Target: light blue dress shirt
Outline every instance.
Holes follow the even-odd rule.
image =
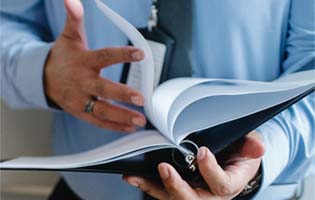
[[[191,58],[193,63],[194,76],[230,78],[270,81],[279,77],[280,75],[304,68],[314,68],[315,49],[314,45],[315,29],[314,0],[201,0],[193,0],[193,46]],[[43,67],[48,53],[54,41],[62,31],[64,26],[66,13],[62,0],[1,0],[1,41],[1,98],[13,108],[20,109],[24,108],[49,109],[45,99],[43,83]],[[275,117],[257,129],[263,137],[266,148],[266,152],[263,158],[263,184],[256,198],[263,199],[281,199],[274,190],[269,189],[271,184],[275,185],[300,182],[309,172],[314,173],[314,159],[310,159],[315,155],[314,93]],[[88,150],[123,136],[123,134],[97,128],[64,112],[54,112],[54,148],[56,154],[68,154]],[[91,200],[104,199],[141,199],[141,192],[129,186],[122,182],[119,175],[96,174],[64,173],[64,177],[72,189],[83,198]],[[100,13],[92,1],[83,1],[85,12],[85,23],[89,48],[94,49],[112,46],[127,45],[127,38]],[[106,4],[124,17],[136,27],[142,27],[146,26],[151,4],[151,0],[103,0]],[[103,76],[115,81],[120,79],[122,67],[120,65],[103,70]]]

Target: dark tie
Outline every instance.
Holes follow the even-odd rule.
[[[170,66],[171,66],[168,70],[166,80],[177,77],[184,77],[191,76],[191,58],[190,51],[191,53],[192,35],[192,0],[159,0],[158,3],[158,27],[162,29],[172,37],[175,41],[175,47]]]
[[[158,27],[164,31],[172,37],[175,41],[175,45],[172,57],[170,62],[170,66],[164,77],[160,77],[162,78],[161,82],[177,77],[187,77],[191,76],[191,60],[190,56],[192,40],[192,0],[158,0],[157,4],[158,12]],[[145,158],[150,163],[150,157],[155,159],[162,160],[157,157],[163,157],[163,154],[159,153],[154,153],[150,156]],[[155,199],[146,194],[144,194],[144,200],[153,200]]]

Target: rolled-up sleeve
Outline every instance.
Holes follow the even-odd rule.
[[[11,108],[48,108],[47,102],[45,97],[44,84],[44,65],[52,44],[49,30],[44,7],[44,1],[36,0],[21,1],[13,0],[2,0],[0,8],[1,18],[0,47],[1,45],[1,97]]]
[[[262,166],[263,172],[263,180],[261,190],[262,191],[271,184],[276,182],[279,183],[296,183],[302,180],[308,172],[314,173],[312,166],[314,164],[315,148],[314,142],[315,140],[314,113],[315,112],[314,105],[315,105],[314,100],[315,96],[313,92],[311,95],[301,101],[275,117],[257,129],[257,130],[263,137],[266,148],[266,151],[263,160]]]
[[[292,106],[261,126],[257,130],[263,137],[265,143],[266,151],[262,161],[263,177],[262,186],[258,194],[272,183],[289,183],[301,181],[310,170],[314,173],[312,166],[314,163],[313,158],[315,154],[315,124],[314,119],[315,107],[315,99],[314,92],[299,102]],[[315,20],[314,0],[292,0],[289,21],[288,38],[287,36],[286,49],[287,56],[282,65],[284,75],[295,71],[311,69],[315,69],[315,25],[314,18]]]

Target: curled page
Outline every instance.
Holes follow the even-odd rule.
[[[141,68],[141,73],[142,71],[141,77],[144,84],[141,85],[141,91],[145,98],[145,103],[144,108],[147,115],[151,122],[154,123],[155,119],[154,121],[152,114],[152,104],[151,97],[153,92],[154,84],[154,65],[152,53],[151,49],[147,42],[140,32],[122,17],[112,10],[101,1],[99,0],[95,0],[97,6],[101,11],[104,14],[125,34],[134,46],[143,50],[145,55],[145,57],[139,64]]]
[[[314,74],[315,76],[315,70],[306,71],[290,74],[275,81],[269,82],[252,81],[246,80],[194,78],[178,78],[167,81],[158,87],[155,91],[152,98],[154,113],[157,119],[157,124],[162,133],[169,133],[164,135],[179,145],[179,142],[191,133],[209,128],[254,114],[291,100],[315,87]]]

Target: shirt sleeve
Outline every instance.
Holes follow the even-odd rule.
[[[262,135],[265,144],[266,150],[262,163],[263,175],[262,185],[258,194],[271,184],[279,182],[286,183],[298,182],[305,177],[306,173],[310,171],[315,153],[315,147],[314,143],[315,139],[314,115],[315,111],[315,95],[312,93],[294,105],[284,111],[258,128],[257,132]],[[286,50],[287,56],[282,65],[284,75],[296,71],[311,69],[315,69],[315,49],[314,45],[315,31],[315,20],[314,0],[292,0],[289,19],[288,35],[286,45]]]
[[[48,108],[44,90],[43,73],[45,62],[51,47],[51,37],[45,12],[44,1],[38,0],[30,0],[26,1],[14,0],[2,0],[0,8],[1,20],[0,44],[1,48],[0,54],[1,56],[1,97],[11,108]]]

